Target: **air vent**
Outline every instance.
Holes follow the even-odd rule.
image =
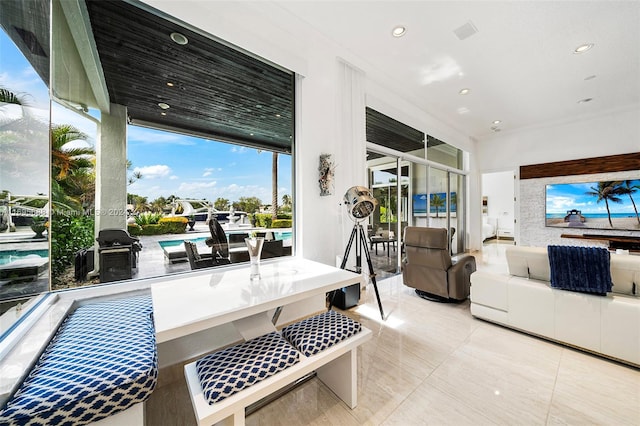
[[[478,32],[478,30],[475,26],[471,21],[468,21],[468,22],[458,28],[454,30],[454,32],[459,39],[460,40],[464,40],[470,37]]]
[[[30,52],[35,55],[45,57],[47,56],[45,52],[34,33],[26,29],[20,28],[14,26],[14,28],[17,33],[23,41]]]

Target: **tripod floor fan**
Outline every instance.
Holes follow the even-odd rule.
[[[355,253],[356,263],[354,272],[358,273],[362,273],[362,254],[364,253],[367,263],[372,284],[373,284],[381,316],[384,321],[384,314],[370,255],[365,233],[362,224],[373,212],[378,201],[373,197],[369,188],[361,186],[352,186],[345,194],[343,200],[350,218],[355,222],[341,262],[341,269],[346,269],[346,264],[352,247],[355,245]],[[330,308],[334,301],[336,293],[335,291],[331,297]]]

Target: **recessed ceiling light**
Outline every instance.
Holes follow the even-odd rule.
[[[170,87],[174,87],[174,83],[172,82],[167,82],[166,85]]]
[[[501,120],[494,120],[493,123],[494,124],[496,125],[501,123]]]
[[[592,101],[594,99],[592,98],[585,98],[580,100],[579,99],[578,103],[587,103]]]
[[[181,45],[185,45],[188,44],[188,38],[182,34],[177,32],[174,32],[170,34],[171,39],[177,44]]]
[[[168,114],[165,112],[161,112],[162,117],[163,116],[166,116]]]
[[[587,44],[583,44],[574,49],[574,54],[578,54],[583,53],[591,49],[594,45],[593,43],[585,43]]]
[[[464,88],[459,91],[460,96],[461,95],[465,95],[469,93],[470,93],[470,89],[466,88]]]
[[[170,108],[170,105],[166,104],[168,103],[160,102],[162,103],[158,103],[158,105],[161,109],[165,110]]]
[[[400,25],[395,27],[394,27],[392,31],[392,35],[395,37],[401,37],[406,34],[407,29],[406,28],[406,27]]]

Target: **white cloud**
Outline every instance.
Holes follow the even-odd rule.
[[[198,192],[203,189],[209,189],[215,187],[217,183],[216,181],[212,181],[208,182],[182,182],[177,190],[182,193],[183,191],[189,193],[194,192]]]
[[[144,179],[154,179],[169,176],[171,172],[171,168],[166,165],[151,165],[153,166],[136,167],[133,169],[134,173],[141,173]]]
[[[248,148],[241,146],[232,146],[231,148],[231,152],[236,153],[244,154],[244,153],[248,152]]]
[[[175,175],[172,175],[168,178],[171,180],[175,180],[179,179],[179,177]]]

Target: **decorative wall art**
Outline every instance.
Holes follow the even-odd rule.
[[[335,165],[332,154],[321,154],[319,158],[319,178],[320,196],[326,196],[334,194],[334,175]]]

